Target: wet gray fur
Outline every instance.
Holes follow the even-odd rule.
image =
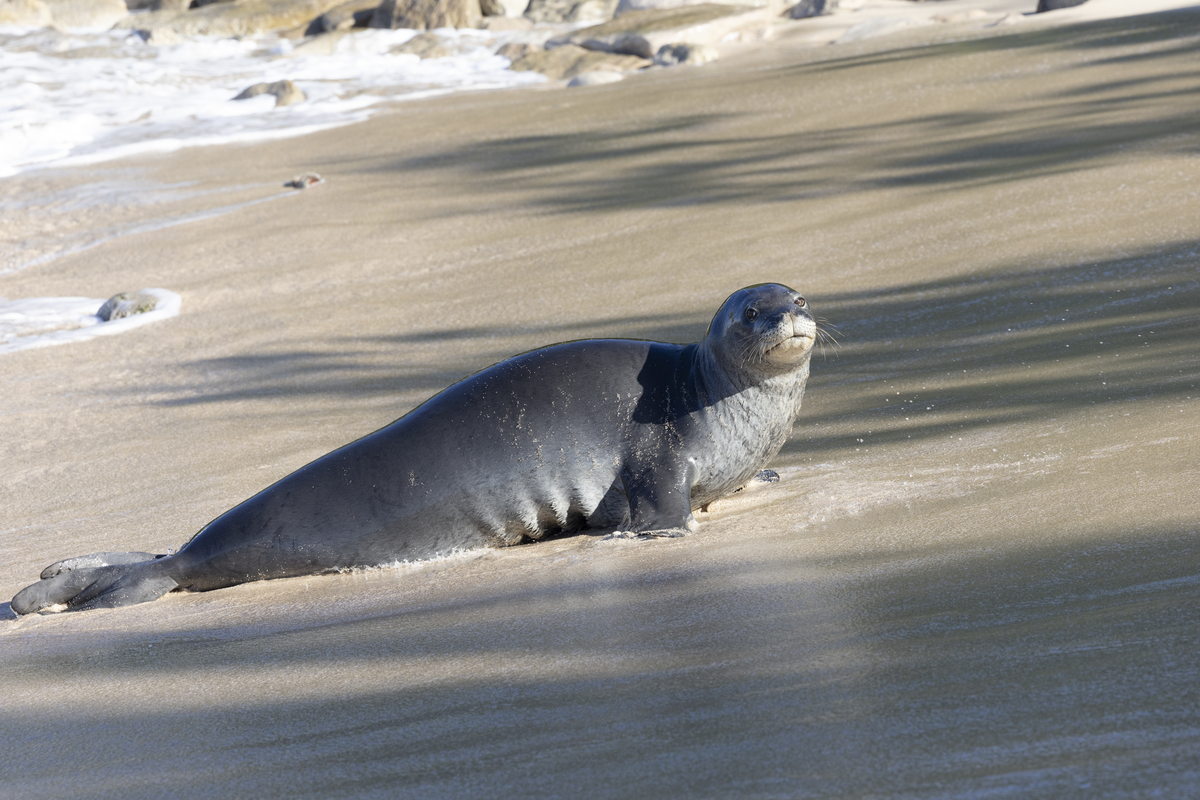
[[[213,520],[174,555],[104,553],[58,562],[11,601],[19,615],[47,609],[85,610],[146,602],[174,589],[205,591],[247,582],[432,557],[458,549],[511,544],[592,528],[619,528],[643,535],[680,535],[696,525],[691,511],[733,491],[752,479],[783,446],[800,407],[817,327],[802,297],[787,287],[770,284],[741,289],[725,300],[701,342],[687,346],[630,340],[586,340],[556,345],[512,357],[449,387],[397,421],[308,464]]]

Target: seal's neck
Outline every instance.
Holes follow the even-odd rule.
[[[728,493],[741,486],[775,457],[786,441],[799,411],[809,368],[807,359],[793,370],[766,376],[755,376],[725,368],[702,344],[693,355],[692,375],[697,398],[704,398],[693,420],[696,425],[692,438],[691,456],[695,471],[692,500],[702,504]]]
[[[724,402],[753,402],[757,404],[769,398],[772,405],[778,404],[789,407],[791,419],[798,413],[809,371],[810,360],[808,356],[793,369],[779,372],[762,373],[737,364],[724,364],[706,341],[702,341],[696,347],[690,376],[702,405],[709,406]]]

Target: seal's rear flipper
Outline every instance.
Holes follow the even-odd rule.
[[[65,559],[54,563],[44,569],[40,575],[42,579],[51,578],[63,572],[79,569],[131,564],[154,560],[164,556],[143,552],[103,552],[83,556]]]
[[[147,562],[66,569],[25,588],[14,597],[11,603],[12,611],[21,615],[47,610],[83,610],[118,607],[151,601],[174,589],[179,584],[162,567],[162,561],[154,560]]]

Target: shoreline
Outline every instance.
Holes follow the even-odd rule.
[[[42,145],[63,151],[56,157],[36,153],[21,161],[19,133],[72,127],[68,120],[39,119],[31,97],[14,106],[22,124],[0,129],[6,148],[17,152],[13,175],[47,166],[80,166],[189,147],[284,138],[353,124],[404,102],[446,92],[490,90],[519,87],[522,76],[538,76],[561,88],[575,73],[553,59],[525,57],[518,52],[532,48],[543,55],[570,50],[618,59],[609,65],[599,60],[592,68],[612,81],[665,66],[623,56],[627,50],[605,51],[599,33],[617,22],[596,26],[540,23],[532,29],[405,31],[363,29],[305,36],[297,46],[280,31],[259,33],[244,43],[215,37],[172,38],[170,42],[133,48],[120,42],[123,29],[104,31],[8,28],[8,43],[32,58],[39,52],[81,56],[56,59],[63,64],[86,61],[102,74],[121,65],[164,61],[158,71],[180,72],[187,77],[185,84],[166,91],[136,69],[124,77],[125,85],[147,80],[143,92],[110,97],[97,87],[106,102],[132,106],[124,111],[98,109],[65,95],[55,101],[99,127],[91,138]],[[636,12],[650,15],[642,22],[617,17],[635,33],[644,27],[653,41],[679,39],[713,59],[772,49],[780,45],[820,48],[907,34],[927,43],[962,36],[973,38],[1016,27],[1029,30],[1187,7],[1189,0],[1155,0],[1148,6],[1123,0],[1090,0],[1082,6],[1035,15],[1032,0],[944,0],[929,4],[907,0],[844,0],[836,12],[793,21],[772,4],[759,8],[709,5],[711,21],[686,16],[686,8]],[[280,79],[288,75],[316,94],[275,110],[270,95],[229,105],[229,95],[253,74]],[[456,59],[470,54],[477,62],[481,53],[510,66],[492,76],[506,75],[518,82],[504,88],[486,84],[476,90]],[[25,84],[72,84],[72,73],[42,75],[28,58],[9,67],[25,76]],[[449,44],[433,54],[427,42],[399,68],[403,58],[383,53],[390,41],[411,43],[422,39]],[[215,67],[202,67],[207,49],[235,46]],[[54,46],[22,44],[22,36],[61,38]],[[221,62],[228,62],[231,77],[213,84]],[[110,54],[104,46],[88,46],[87,34],[109,42]],[[416,64],[450,64],[443,69],[410,70]],[[182,127],[171,116],[190,111],[190,123]],[[195,95],[199,105],[189,106],[177,96]],[[114,136],[125,144],[101,145],[100,140]],[[427,73],[431,88],[420,89],[421,75]],[[251,56],[269,58],[261,63],[245,60]],[[388,52],[406,52],[393,42]],[[132,29],[123,32],[140,42]],[[579,49],[576,40],[594,49]]]
[[[288,178],[280,174],[277,184],[259,182],[257,188],[229,183],[210,185],[193,177],[183,182],[171,178],[130,182],[125,176],[157,173],[156,163],[181,151],[174,148],[158,153],[151,151],[82,164],[34,166],[0,180],[0,203],[6,208],[6,220],[0,224],[0,241],[12,242],[0,252],[0,277],[91,248],[113,239],[237,210],[247,204],[287,196],[287,192],[263,195],[270,185],[282,187]],[[837,52],[828,49],[830,35],[849,28],[845,14],[804,20],[804,27],[776,25],[772,30],[785,31],[766,42],[724,44],[723,48],[734,63],[772,63],[775,50],[785,50],[790,58],[813,64],[852,55],[861,46],[870,50],[881,44],[885,49],[908,40],[918,47],[943,44],[964,35],[969,40],[1013,33],[1011,26],[983,29],[980,24],[996,22],[994,18],[964,20],[885,34],[883,43],[875,36],[863,45],[837,45]],[[993,15],[1022,4],[1022,0],[951,0],[932,10],[908,2],[909,17],[939,11],[944,16],[964,13],[958,6],[987,7]],[[238,201],[213,207],[174,203],[177,195],[189,195],[237,193]],[[409,103],[423,103],[429,98],[414,98],[379,110],[371,117],[330,124],[324,131],[356,126],[375,116],[404,113]],[[560,80],[532,86],[497,89],[458,90],[455,94],[521,90],[562,91],[566,82]],[[68,196],[82,189],[93,200],[67,203],[68,211],[47,225],[45,217]],[[197,146],[215,156],[223,148],[255,147],[252,141]],[[143,206],[181,207],[187,210],[168,210],[147,221]],[[1047,15],[1049,24],[1061,24],[1066,10]],[[113,214],[113,209],[97,210],[100,205],[115,206],[129,213]],[[279,131],[276,142],[295,137],[290,132]],[[89,174],[116,177],[98,181],[86,180]],[[1092,19],[1081,14],[1082,6],[1066,17]],[[1043,20],[1029,18],[1038,29],[1046,27]],[[83,217],[83,226],[71,231],[71,224]],[[320,131],[294,135],[311,136]]]
[[[0,180],[0,202],[6,209],[7,220],[0,224],[0,240],[15,243],[0,250],[0,278],[118,238],[238,210],[243,205],[287,196],[289,192],[262,195],[272,184],[282,188],[288,177],[280,174],[278,184],[259,182],[258,189],[229,183],[206,186],[204,179],[145,181],[131,185],[122,175],[156,173],[155,163],[181,151],[174,148],[158,153],[151,151],[78,164],[34,166]],[[1081,6],[1040,15],[1026,14],[1020,23],[1007,22],[1016,9],[1030,4],[1025,0],[947,0],[928,4],[894,0],[868,0],[857,14],[839,14],[786,23],[775,21],[761,32],[766,40],[722,42],[721,50],[734,65],[771,64],[781,55],[801,63],[818,63],[853,57],[856,51],[944,45],[960,41],[977,41],[1024,32],[1034,34],[1052,27],[1135,17],[1127,0],[1091,0]],[[837,44],[837,38],[859,22],[852,21],[865,13],[868,22],[883,19],[920,20],[924,24],[900,28],[849,43]],[[431,98],[415,97],[376,110],[370,117],[330,123],[318,131],[299,133],[280,131],[272,135],[279,141],[357,126],[379,115],[403,114],[410,103],[423,103]],[[70,224],[84,217],[77,202],[69,203],[69,210],[48,226],[44,219],[68,195],[82,188],[98,196],[82,209],[98,216],[72,231]],[[171,195],[186,195],[193,186],[199,193],[235,193],[240,199],[218,207],[172,203]],[[561,91],[567,81],[551,81],[533,86],[452,90],[452,95],[518,91]],[[215,156],[223,148],[255,147],[254,141],[188,145],[181,149],[199,148]],[[1155,0],[1147,14],[1195,7],[1189,0]],[[168,211],[147,221],[141,205],[177,206],[188,210]],[[101,203],[131,210],[129,214],[94,211]],[[77,176],[116,175],[116,180],[91,181]],[[714,70],[713,64],[689,69]],[[930,24],[934,18],[948,21]]]

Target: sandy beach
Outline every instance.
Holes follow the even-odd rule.
[[[701,530],[681,540],[629,541],[585,535],[380,570],[249,584],[119,609],[18,618],[1,603],[0,795],[73,798],[160,797],[1189,797],[1200,787],[1200,499],[1200,6],[1105,19],[1111,0],[995,27],[949,21],[834,46],[813,46],[811,28],[729,51],[712,65],[647,71],[608,85],[569,90],[553,84],[416,101],[352,126],[264,144],[200,148],[0,178],[8,271],[0,277],[3,298],[94,297],[159,286],[182,296],[180,316],[92,341],[0,354],[0,597],[7,601],[53,560],[98,551],[175,549],[217,514],[327,451],[388,424],[440,389],[507,356],[554,342],[598,336],[695,342],[724,298],[743,285],[773,280],[798,288],[843,337],[817,356],[795,433],[771,467],[783,478],[699,514]],[[327,182],[300,192],[283,183],[311,170]],[[112,186],[127,186],[125,203],[86,201]]]

